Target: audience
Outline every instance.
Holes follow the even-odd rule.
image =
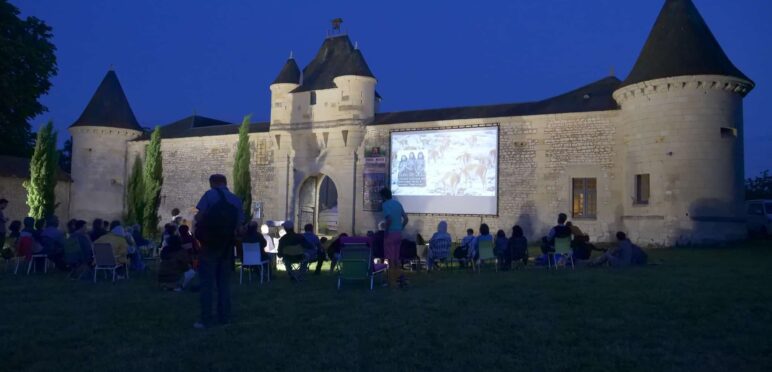
[[[258,231],[258,223],[255,221],[250,221],[247,226],[245,234],[242,240],[243,243],[260,243],[261,260],[265,260],[269,259],[269,255],[265,248],[268,246],[268,242],[262,233]]]
[[[71,270],[71,276],[74,278],[80,278],[89,271],[93,258],[93,245],[86,232],[87,225],[86,221],[80,220],[74,220],[74,222],[68,224],[70,228],[68,237],[66,241],[65,262]]]
[[[473,229],[469,228],[466,230],[467,234],[462,240],[460,246],[455,249],[454,254],[454,258],[458,259],[461,267],[465,267],[467,262],[470,257],[469,255],[475,238]]]
[[[128,268],[129,261],[128,257],[129,245],[125,237],[124,231],[121,225],[120,221],[115,220],[110,223],[110,232],[103,235],[96,240],[93,244],[110,244],[117,263],[123,265],[124,270]],[[119,275],[119,279],[123,279],[123,275]]]
[[[476,262],[479,258],[479,243],[483,241],[489,241],[493,242],[493,236],[490,234],[489,227],[487,224],[484,223],[480,225],[479,231],[479,235],[474,239],[469,257],[472,261]]]
[[[512,231],[512,235],[508,242],[508,249],[510,253],[511,260],[514,261],[521,260],[525,266],[527,265],[528,259],[528,244],[527,240],[524,235],[523,229],[518,225],[514,225]]]
[[[618,231],[616,235],[618,242],[617,246],[598,257],[590,262],[589,266],[600,266],[606,264],[612,267],[618,268],[622,268],[630,266],[632,262],[633,249],[633,245],[624,232]]]
[[[293,281],[298,280],[307,269],[308,259],[308,255],[310,251],[315,251],[315,249],[302,235],[295,233],[293,220],[287,220],[283,224],[286,234],[280,238],[278,246],[278,257],[282,258],[285,264],[285,268]],[[305,253],[298,256],[294,255],[285,255],[285,249],[291,246],[300,246]],[[300,262],[300,273],[295,273],[294,274],[291,263]]]
[[[108,232],[103,228],[103,223],[102,219],[96,218],[98,219],[93,220],[91,233],[90,231],[89,235],[91,240],[93,243]]]
[[[4,245],[4,249],[10,249],[13,254],[15,254],[16,246],[20,235],[21,229],[21,221],[15,220],[11,222],[8,228],[9,233],[5,241]]]
[[[499,267],[499,269],[504,271],[508,270],[511,266],[511,256],[510,256],[508,240],[505,233],[503,229],[499,229],[496,234],[494,242],[494,254],[496,255]]]
[[[65,235],[59,229],[59,221],[57,217],[52,215],[46,218],[46,227],[41,232],[39,242],[43,247],[42,253],[46,254],[51,261],[54,262],[57,268],[63,269],[65,265],[63,259]]]
[[[448,226],[445,220],[439,222],[437,230],[430,239],[427,255],[427,268],[430,272],[434,265],[435,260],[447,259],[449,257],[452,240],[451,235],[447,232]]]
[[[336,239],[332,241],[327,249],[327,255],[331,261],[330,271],[334,271],[336,267],[338,261],[340,257],[340,253],[342,248],[342,238],[348,237],[348,234],[342,232]]]
[[[313,275],[318,275],[320,274],[325,255],[320,241],[318,236],[313,232],[314,228],[313,224],[305,224],[304,227],[304,231],[303,236],[310,245],[313,248],[306,251],[306,259],[309,263],[315,260],[318,261]]]
[[[166,245],[161,251],[160,256],[161,260],[159,268],[158,277],[159,284],[161,288],[167,290],[180,291],[182,288],[181,282],[183,278],[183,274],[188,270],[190,261],[188,252],[183,248],[177,225],[170,223],[165,225],[163,233],[167,236],[166,241]]]

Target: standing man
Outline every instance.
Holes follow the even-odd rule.
[[[392,194],[390,188],[383,188],[380,192],[383,201],[382,205],[385,223],[384,256],[389,262],[389,270],[388,279],[390,288],[395,288],[399,280],[400,287],[404,287],[405,283],[404,278],[401,273],[400,252],[402,237],[402,231],[408,223],[408,217],[404,211],[403,206],[397,201],[392,199]]]
[[[2,250],[4,246],[6,237],[6,224],[8,220],[4,215],[4,211],[8,204],[8,200],[3,197],[0,201],[0,250]]]
[[[204,193],[197,205],[198,212],[195,218],[196,223],[195,236],[202,244],[199,273],[201,280],[201,316],[199,321],[194,324],[194,328],[203,329],[214,325],[213,311],[212,307],[215,287],[217,288],[217,319],[220,324],[228,324],[230,320],[230,311],[231,307],[229,286],[231,270],[233,266],[233,251],[237,229],[244,223],[244,216],[242,208],[242,201],[228,190],[226,176],[219,174],[210,175],[209,181],[211,189]]]

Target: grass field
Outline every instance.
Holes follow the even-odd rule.
[[[659,265],[626,270],[594,269],[554,272],[533,268],[503,273],[448,272],[411,274],[411,288],[404,291],[379,288],[369,293],[364,283],[352,283],[337,293],[332,274],[326,273],[295,286],[282,273],[269,285],[238,285],[234,274],[232,325],[197,331],[191,327],[198,315],[197,294],[157,291],[153,272],[134,275],[130,281],[92,283],[67,280],[64,274],[20,276],[0,272],[0,369],[5,371],[28,370],[308,370],[540,370],[666,370],[733,371],[772,370],[772,245],[768,242],[753,242],[726,248],[685,248],[650,251],[650,259]]]

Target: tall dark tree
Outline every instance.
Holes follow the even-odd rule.
[[[158,214],[158,210],[160,203],[160,194],[163,181],[160,127],[156,127],[152,133],[150,141],[146,149],[145,163],[143,172],[144,192],[144,204],[143,233],[149,236],[154,237],[158,235],[158,226],[160,219]]]
[[[251,115],[244,116],[239,132],[239,138],[236,151],[233,172],[233,178],[234,192],[243,202],[242,208],[247,219],[251,220],[251,206],[252,202],[251,195],[251,188],[250,161],[251,156],[249,140],[249,130]]]
[[[47,92],[51,86],[50,80],[57,72],[55,48],[51,41],[52,37],[51,28],[42,21],[34,17],[19,18],[19,10],[6,0],[0,0],[0,155],[30,156],[34,142],[29,121],[47,109],[39,101],[39,97]]]
[[[143,227],[145,197],[144,188],[143,169],[142,160],[138,154],[135,159],[127,186],[127,215],[126,222],[129,224],[138,224]]]
[[[29,216],[39,219],[47,217],[53,214],[57,205],[55,199],[56,175],[58,168],[58,154],[56,150],[57,136],[57,132],[53,128],[53,124],[49,121],[46,125],[42,127],[38,133],[33,154],[30,163],[30,179],[25,181],[23,184],[27,191],[27,204],[30,209]]]
[[[754,178],[747,178],[745,186],[746,196],[746,200],[763,199],[772,199],[772,177],[767,169],[758,176]]]
[[[71,172],[72,152],[72,139],[70,136],[65,142],[62,149],[57,150],[58,154],[59,163],[59,167],[66,172],[69,173]]]

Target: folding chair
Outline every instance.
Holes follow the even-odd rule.
[[[340,270],[338,274],[337,289],[340,290],[343,280],[370,280],[370,289],[372,292],[374,285],[374,279],[375,275],[386,273],[387,265],[374,265],[372,262],[372,253],[370,249],[366,244],[358,243],[355,244],[344,244],[341,250],[341,257],[339,262]]]
[[[245,267],[248,269],[248,276],[250,284],[251,282],[251,275],[254,267],[258,267],[260,270],[260,284],[262,284],[264,280],[264,273],[267,273],[267,280],[270,282],[269,260],[262,260],[260,243],[242,243],[242,261],[240,271],[240,276],[239,281],[241,285],[243,282],[243,274]]]
[[[35,265],[36,260],[43,259],[44,265],[44,273],[47,273],[47,269],[49,265],[49,262],[47,254],[33,254],[29,260],[28,262],[27,275],[29,275],[31,271],[33,273],[37,272],[37,265]]]
[[[561,255],[560,261],[563,262],[563,266],[566,266],[569,261],[573,270],[574,264],[573,256],[571,248],[571,237],[570,237],[555,238],[554,245],[555,251],[547,253],[548,269],[553,263],[556,270],[560,262],[555,260],[556,255]]]
[[[492,240],[478,241],[478,252],[479,258],[477,261],[476,268],[479,273],[481,264],[486,261],[493,261],[496,272],[498,268],[498,262],[497,258],[494,253],[494,244]]]
[[[291,267],[292,271],[292,278],[299,281],[303,279],[303,266],[305,262],[305,251],[301,245],[292,245],[283,248],[283,253],[282,262],[289,273]],[[286,267],[290,264],[290,269]]]
[[[448,265],[448,263],[452,258],[451,249],[452,244],[450,239],[434,239],[429,242],[427,252],[427,268],[428,270],[429,254],[434,262],[434,266],[438,266],[437,263],[444,262]]]
[[[93,246],[94,256],[94,273],[93,280],[95,284],[98,270],[112,271],[112,281],[115,282],[118,267],[124,267],[128,278],[128,271],[125,265],[117,263],[116,258],[114,255],[111,244],[107,243],[98,243]]]

